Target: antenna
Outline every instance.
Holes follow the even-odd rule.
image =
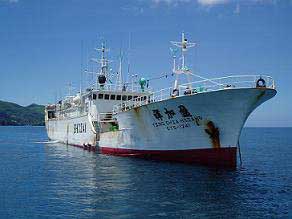
[[[106,48],[105,42],[103,42],[101,48],[95,48],[95,50],[100,51],[101,51],[102,55],[101,59],[98,60],[94,59],[91,60],[101,64],[101,74],[105,75],[106,77],[108,73],[108,71],[107,73],[109,60],[106,59],[106,52],[109,52],[109,49]]]
[[[137,76],[137,74],[133,74],[132,77],[131,81],[132,87],[132,93],[134,90],[134,85],[135,81],[137,81],[138,74]]]
[[[82,94],[83,80],[83,49],[84,51],[83,46],[83,39],[81,42],[81,64],[80,69],[81,67],[80,72],[80,96]]]
[[[121,49],[120,48],[119,61],[119,69],[117,73],[116,84],[116,88],[122,87],[123,81],[122,72],[122,68],[123,54]]]
[[[129,31],[128,42],[128,59],[127,74],[127,83],[129,81],[130,75],[130,57],[131,43],[131,34]]]
[[[55,104],[56,106],[58,99],[57,101],[58,97],[57,94],[58,96],[57,91],[54,92],[55,96]]]
[[[86,86],[92,87],[90,86],[92,86],[91,81],[95,80],[94,79],[94,74],[91,74],[92,71],[93,73],[93,68],[94,66],[90,64],[90,61],[92,61],[90,58],[92,54],[91,48],[90,50],[87,45],[86,50],[86,69],[84,71],[86,78]],[[94,41],[91,41],[90,46],[92,48],[94,44]]]
[[[72,82],[69,82],[68,85],[68,96],[71,96],[72,90]]]
[[[171,55],[172,53],[173,63],[173,72],[176,71],[176,60],[177,56],[176,55],[178,50],[176,49],[178,48],[174,48],[170,47]]]

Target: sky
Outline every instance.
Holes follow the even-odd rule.
[[[172,61],[169,49],[171,40],[180,40],[182,30],[188,39],[197,43],[196,47],[191,51],[187,60],[189,65],[195,73],[210,78],[241,74],[261,74],[270,75],[275,79],[278,93],[274,98],[260,106],[250,117],[247,122],[246,126],[266,126],[271,127],[292,126],[292,100],[291,96],[292,72],[292,0],[105,0],[0,0],[0,100],[11,101],[25,106],[33,103],[46,104],[66,94],[69,81],[78,91],[81,81],[84,88],[91,76],[86,76],[82,70],[93,67],[88,65],[90,58],[98,55],[94,50],[104,40],[110,48],[109,56],[113,60],[111,69],[117,69],[117,59],[120,51],[124,51],[124,73],[129,62],[131,72],[147,79],[171,72]],[[160,80],[149,84],[155,88],[169,86],[169,80]]]

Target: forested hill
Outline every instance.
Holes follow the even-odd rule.
[[[44,125],[44,106],[42,105],[32,104],[28,106],[24,107],[14,103],[2,101],[0,101],[0,126],[11,125],[19,126],[28,125],[36,126],[40,125]]]

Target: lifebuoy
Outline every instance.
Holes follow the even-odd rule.
[[[256,85],[257,89],[259,87],[266,87],[266,83],[264,79],[261,78],[257,80]]]
[[[174,89],[172,92],[172,97],[180,96],[179,95],[179,90],[178,89]]]

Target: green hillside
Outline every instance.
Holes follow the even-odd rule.
[[[35,126],[40,125],[44,125],[44,106],[35,104],[31,104],[31,105],[25,107],[18,105],[17,104],[3,101],[0,101],[0,126],[9,125],[14,125],[18,126],[25,125],[30,125]]]

